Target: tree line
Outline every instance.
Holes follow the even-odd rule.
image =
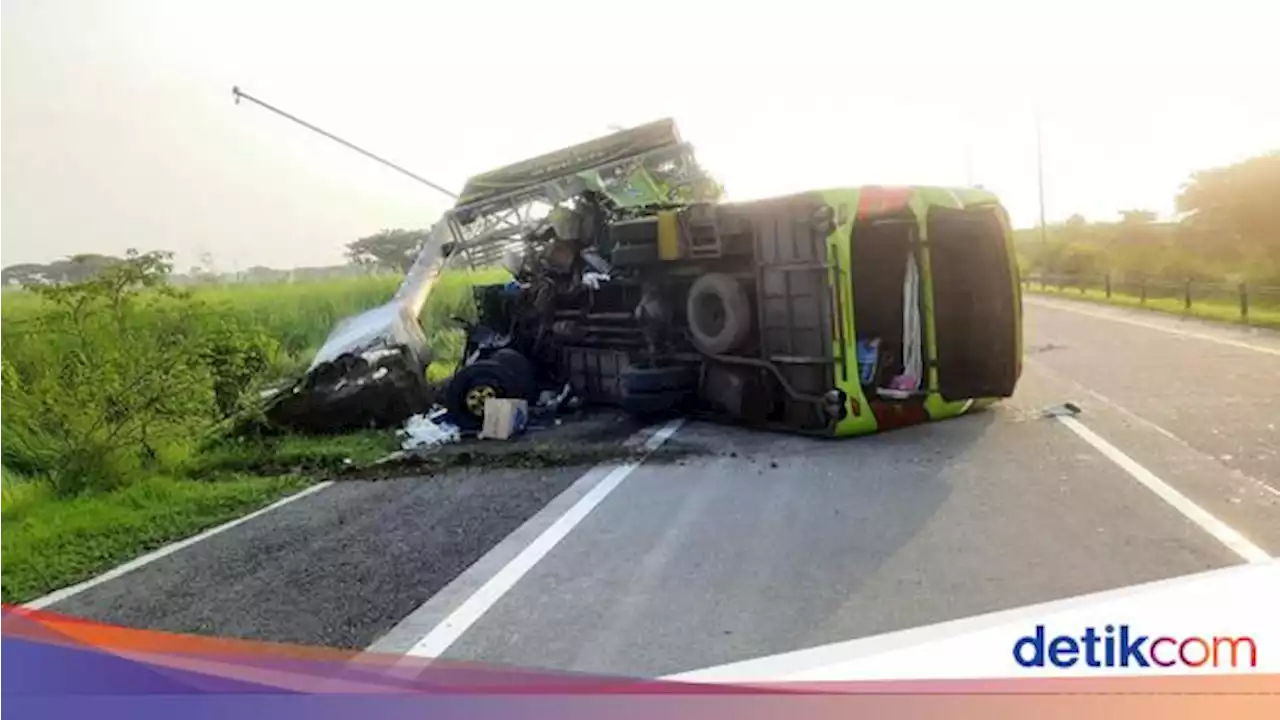
[[[1092,222],[1077,214],[1063,222],[1015,231],[1020,264],[1025,273],[1142,275],[1166,279],[1241,280],[1280,284],[1280,159],[1280,151],[1273,151],[1231,165],[1194,172],[1175,197],[1178,218],[1159,222],[1156,213],[1139,209],[1121,211],[1116,220]],[[265,282],[329,277],[376,272],[403,273],[410,267],[429,229],[387,229],[346,243],[347,266],[279,270],[259,266],[237,273],[216,273],[210,260],[192,268],[188,274],[172,276],[176,284],[216,281]],[[46,264],[13,265],[3,269],[3,285],[80,283],[122,259],[106,255],[83,254]]]
[[[1175,198],[1176,220],[1160,222],[1154,212],[1143,210],[1123,210],[1115,220],[1099,222],[1075,215],[1060,223],[1016,231],[1015,237],[1024,273],[1133,275],[1176,280],[1249,280],[1255,282],[1280,284],[1280,181],[1280,151],[1273,151],[1230,165],[1195,172],[1185,181]]]

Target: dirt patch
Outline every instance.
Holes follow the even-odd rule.
[[[622,463],[644,458],[647,463],[669,463],[696,454],[710,454],[712,450],[695,444],[670,442],[650,453],[639,447],[629,447],[618,441],[581,442],[556,438],[523,442],[500,442],[472,441],[437,449],[429,453],[408,455],[367,466],[346,468],[334,476],[333,480],[379,480],[429,476],[456,469],[534,469],[590,466],[608,462]]]
[[[714,451],[697,443],[671,439],[647,455],[640,444],[626,442],[651,425],[619,412],[608,410],[590,410],[535,422],[525,433],[505,441],[468,439],[458,443],[426,450],[398,453],[378,463],[328,468],[332,480],[378,480],[431,476],[457,469],[540,469],[590,466],[611,462],[623,463],[643,458],[650,463],[673,462],[692,455],[709,454]]]

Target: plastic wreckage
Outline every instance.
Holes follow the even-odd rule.
[[[475,176],[435,226],[391,301],[338,324],[300,381],[275,398],[267,415],[280,424],[311,430],[398,425],[429,412],[438,399],[424,373],[433,357],[418,315],[444,269],[506,266],[512,280],[473,288],[476,320],[453,319],[467,332],[463,357],[441,393],[448,421],[466,430],[481,425],[488,399],[515,397],[534,407],[567,401],[614,406],[639,416],[674,411],[742,424],[821,435],[854,435],[961,414],[1012,394],[1021,371],[1021,305],[1007,216],[994,196],[981,189],[863,187],[809,192],[751,202],[726,204],[671,120],[661,120]]]

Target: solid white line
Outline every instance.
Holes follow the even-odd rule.
[[[1196,339],[1217,343],[1222,345],[1252,350],[1258,352],[1280,356],[1280,349],[1216,336],[1169,327],[1165,325],[1120,316],[1115,314],[1098,312],[1077,307],[1069,307],[1070,304],[1078,301],[1066,300],[1055,302],[1046,302],[1038,298],[1030,298],[1024,296],[1024,300],[1033,304],[1088,316],[1131,325]]]
[[[643,445],[644,454],[636,460],[616,467],[603,479],[479,589],[420,640],[407,652],[408,656],[434,658],[441,656],[455,641],[475,623],[609,494],[655,450],[674,434],[683,423],[683,419],[675,419],[658,429]]]
[[[1251,542],[1241,534],[1176,490],[1123,452],[1072,417],[1059,415],[1057,419],[1139,482],[1246,561],[1252,563],[1263,563],[1272,560],[1268,553]]]
[[[90,588],[118,577],[229,529],[290,503],[320,491],[332,485],[334,481],[325,481],[311,486],[299,492],[281,499],[256,511],[155,550],[88,580],[53,592],[24,604],[27,608],[40,609],[69,598]]]

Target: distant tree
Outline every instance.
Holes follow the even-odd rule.
[[[3,270],[3,284],[36,285],[61,284],[83,282],[94,278],[104,270],[124,261],[119,257],[97,254],[78,254],[45,265],[35,264],[23,264],[11,266]]]
[[[1264,263],[1274,272],[1280,271],[1280,204],[1276,200],[1280,195],[1280,151],[1274,151],[1232,165],[1195,172],[1183,186],[1176,199],[1177,210],[1185,214],[1183,222],[1190,231],[1188,242],[1200,253],[1218,255],[1241,262]]]
[[[406,272],[412,264],[420,247],[428,235],[429,230],[385,229],[373,235],[364,237],[347,244],[346,254],[352,264],[402,272]]]
[[[35,263],[23,263],[9,266],[0,271],[0,276],[4,285],[16,285],[23,286],[43,284],[50,281],[47,275],[48,269],[47,265]]]
[[[257,283],[275,282],[281,280],[287,275],[287,271],[277,270],[269,267],[256,265],[249,268],[241,274],[246,282]]]
[[[1141,224],[1148,224],[1156,222],[1158,215],[1154,211],[1139,209],[1123,210],[1120,212],[1122,224],[1132,225]]]
[[[214,283],[220,281],[220,274],[217,269],[216,262],[212,254],[206,251],[200,253],[197,264],[191,266],[188,271],[188,275],[191,281],[195,283]]]

